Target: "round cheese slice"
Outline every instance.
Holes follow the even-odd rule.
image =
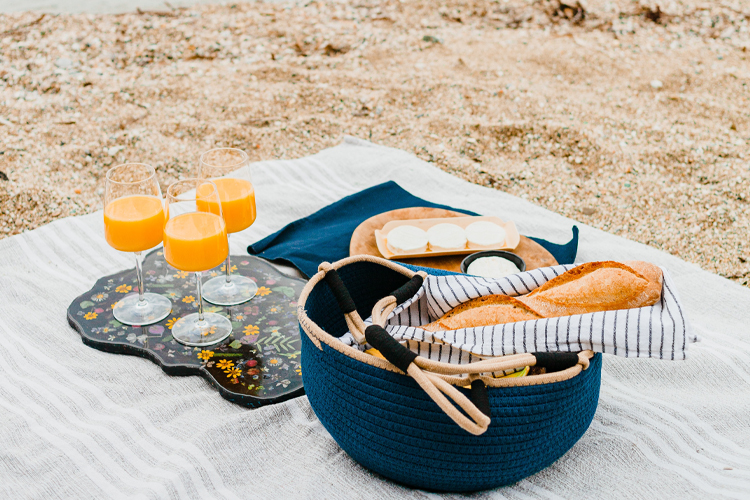
[[[473,223],[466,227],[465,231],[470,249],[483,249],[496,248],[502,245],[506,239],[506,232],[504,228],[492,222],[486,221],[479,221]]]
[[[407,225],[402,225],[390,230],[386,236],[386,244],[389,250],[394,254],[415,253],[421,253],[426,251],[428,243],[428,236],[426,232],[418,227]]]
[[[466,235],[464,229],[454,224],[446,223],[443,223],[430,227],[427,231],[428,238],[431,251],[445,251],[461,249],[465,249],[467,241]]]

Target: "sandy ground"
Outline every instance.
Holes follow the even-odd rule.
[[[215,144],[246,148],[257,159],[300,157],[339,143],[344,133],[407,150],[455,175],[509,192],[601,229],[660,248],[745,285],[750,277],[749,203],[750,79],[750,5],[746,3],[591,1],[584,5],[551,1],[496,1],[366,0],[343,3],[312,1],[303,6],[243,3],[120,15],[45,15],[34,13],[0,15],[0,172],[0,220],[0,238],[59,218],[100,209],[104,174],[110,166],[129,160],[156,165],[163,186],[194,173],[198,155]]]
[[[220,2],[213,0],[84,0],[25,0],[21,3],[17,0],[0,0],[0,12],[5,13],[23,12],[28,11],[55,13],[76,13],[115,14],[132,12],[139,8],[143,10],[161,10],[171,7],[189,7],[198,4],[225,4],[229,2]],[[302,0],[272,0],[273,2],[286,3],[300,2]]]

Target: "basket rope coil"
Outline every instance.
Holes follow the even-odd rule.
[[[307,291],[323,279],[329,285],[353,337],[361,344],[368,343],[380,352],[386,359],[380,364],[384,368],[407,374],[412,377],[427,394],[455,423],[468,432],[479,436],[486,431],[490,423],[486,385],[528,385],[557,382],[568,379],[588,368],[593,351],[584,351],[577,353],[528,353],[492,358],[461,365],[438,362],[417,355],[391,337],[384,328],[388,315],[399,305],[416,293],[426,276],[424,271],[414,271],[379,258],[361,255],[347,258],[332,264],[325,262],[320,264],[318,273],[313,276],[303,292],[298,305],[298,318],[305,332],[319,342],[328,343],[330,336],[308,320],[304,309]],[[409,278],[407,282],[376,303],[372,311],[372,324],[367,327],[359,314],[355,304],[336,269],[357,262],[374,262],[385,265]],[[496,372],[536,365],[554,368],[559,371],[515,379],[498,379],[488,375]],[[469,399],[455,387],[471,386],[471,396]],[[373,357],[356,351],[362,356]]]
[[[307,397],[318,418],[340,447],[360,464],[395,481],[418,488],[440,491],[474,491],[513,483],[552,464],[573,446],[590,425],[597,407],[601,369],[601,353],[527,353],[477,361],[464,365],[443,363],[417,356],[393,339],[384,339],[382,325],[392,307],[412,295],[425,275],[390,261],[368,256],[358,256],[322,266],[305,287],[297,304],[302,340],[302,367]],[[377,348],[383,353],[393,350],[390,361],[366,353],[340,340],[347,332],[367,343],[383,343]],[[513,378],[493,378],[492,372],[530,365],[547,366],[547,374]],[[368,326],[362,318],[372,315],[373,326]],[[432,396],[447,403],[445,409]],[[334,289],[345,290],[346,294],[334,293]]]

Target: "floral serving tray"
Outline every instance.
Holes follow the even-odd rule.
[[[197,310],[195,275],[177,270],[166,264],[160,247],[148,254],[144,260],[144,280],[147,291],[164,295],[174,303],[172,313],[162,322],[144,326],[123,325],[113,318],[112,307],[122,297],[137,290],[135,268],[99,279],[93,288],[73,301],[68,309],[68,322],[80,333],[84,344],[107,352],[137,355],[152,360],[170,375],[201,375],[211,382],[225,399],[251,408],[276,403],[304,394],[301,372],[299,328],[296,315],[297,299],[306,281],[284,275],[262,259],[250,256],[232,256],[232,272],[249,277],[259,285],[258,295],[246,303],[230,307],[214,306],[204,301],[204,310],[226,315],[233,324],[233,334],[224,341],[208,348],[195,348],[182,345],[171,338],[170,329],[178,318]],[[203,274],[204,278],[224,273],[223,265]]]

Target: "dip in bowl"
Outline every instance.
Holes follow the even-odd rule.
[[[474,253],[466,257],[461,264],[461,272],[468,274],[489,278],[499,278],[525,271],[526,265],[523,259],[519,256],[511,252],[496,250],[488,250]]]

